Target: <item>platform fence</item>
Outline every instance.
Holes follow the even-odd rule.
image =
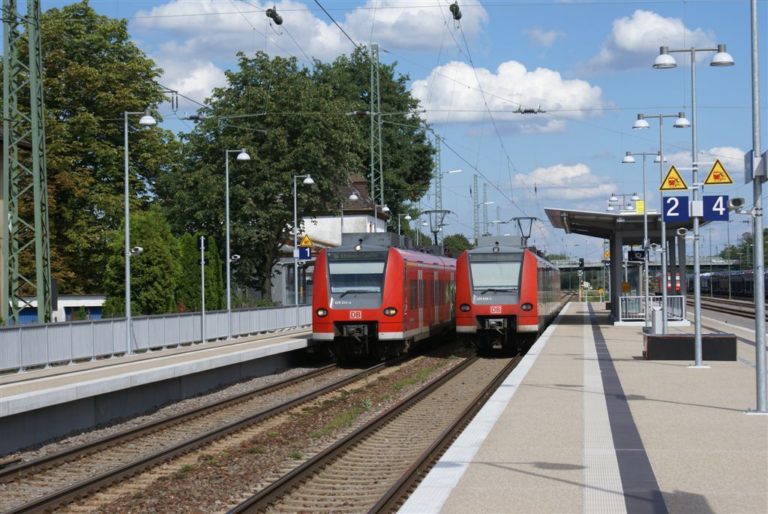
[[[620,321],[641,321],[645,320],[646,312],[646,300],[644,296],[620,296]],[[667,295],[667,313],[669,321],[682,321],[686,319],[686,306],[685,297],[681,295]],[[662,308],[663,297],[661,295],[654,295],[649,297],[650,301],[648,305],[651,308],[655,307]]]
[[[104,319],[28,325],[19,325],[0,328],[0,372],[21,371],[32,367],[47,366],[51,364],[70,364],[76,361],[120,356],[126,354],[126,318],[108,318]],[[200,312],[132,317],[132,351],[160,350],[188,344],[211,342],[226,339],[228,335],[227,324],[230,317],[226,311],[207,311],[205,315],[205,338],[202,337],[202,317]],[[241,309],[231,310],[231,337],[240,337],[310,325],[312,317],[310,305]]]

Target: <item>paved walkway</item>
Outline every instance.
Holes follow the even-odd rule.
[[[755,405],[755,370],[743,361],[754,360],[754,344],[739,340],[739,362],[710,362],[711,369],[689,369],[685,361],[646,361],[640,356],[643,348],[640,328],[608,326],[607,311],[593,311],[584,303],[571,303],[420,485],[401,511],[406,513],[587,512],[768,513],[768,416],[746,416],[745,410]]]

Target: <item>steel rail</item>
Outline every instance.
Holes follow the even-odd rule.
[[[229,511],[228,514],[234,514],[253,513],[262,511],[299,484],[308,479],[386,424],[413,406],[478,360],[478,357],[474,356],[467,359],[423,388],[397,403],[348,435],[257,493]]]
[[[258,396],[264,395],[328,373],[337,368],[336,364],[330,364],[304,374],[228,398],[162,419],[146,423],[133,428],[90,441],[59,452],[15,465],[0,469],[0,483],[7,483],[27,476],[35,472],[49,469],[58,464],[64,463],[96,452],[108,447],[142,436],[147,435],[160,429],[211,413]]]
[[[512,371],[519,363],[523,356],[519,355],[500,371],[494,378],[472,401],[464,410],[411,466],[368,512],[372,514],[384,513],[393,511],[402,500],[407,496],[410,489],[417,484],[455,439],[465,428]]]
[[[361,379],[392,364],[392,362],[383,362],[360,372],[289,401],[227,424],[171,446],[104,473],[9,510],[4,514],[15,514],[23,512],[42,513],[77,499],[134,475],[177,456],[196,449],[220,438],[272,417],[322,395]],[[396,359],[397,362],[404,359]]]

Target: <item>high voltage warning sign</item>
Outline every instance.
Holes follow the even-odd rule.
[[[716,160],[713,166],[704,183],[706,185],[726,185],[733,184],[733,181],[720,161]]]
[[[659,190],[663,191],[678,190],[687,190],[688,187],[678,171],[674,165],[670,167],[669,171],[660,186]]]
[[[304,236],[299,246],[302,247],[312,247],[313,245],[312,241],[311,240],[308,235],[304,235]]]

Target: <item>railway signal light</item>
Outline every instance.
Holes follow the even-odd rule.
[[[579,269],[583,271],[585,268],[585,262],[584,258],[579,258]]]

